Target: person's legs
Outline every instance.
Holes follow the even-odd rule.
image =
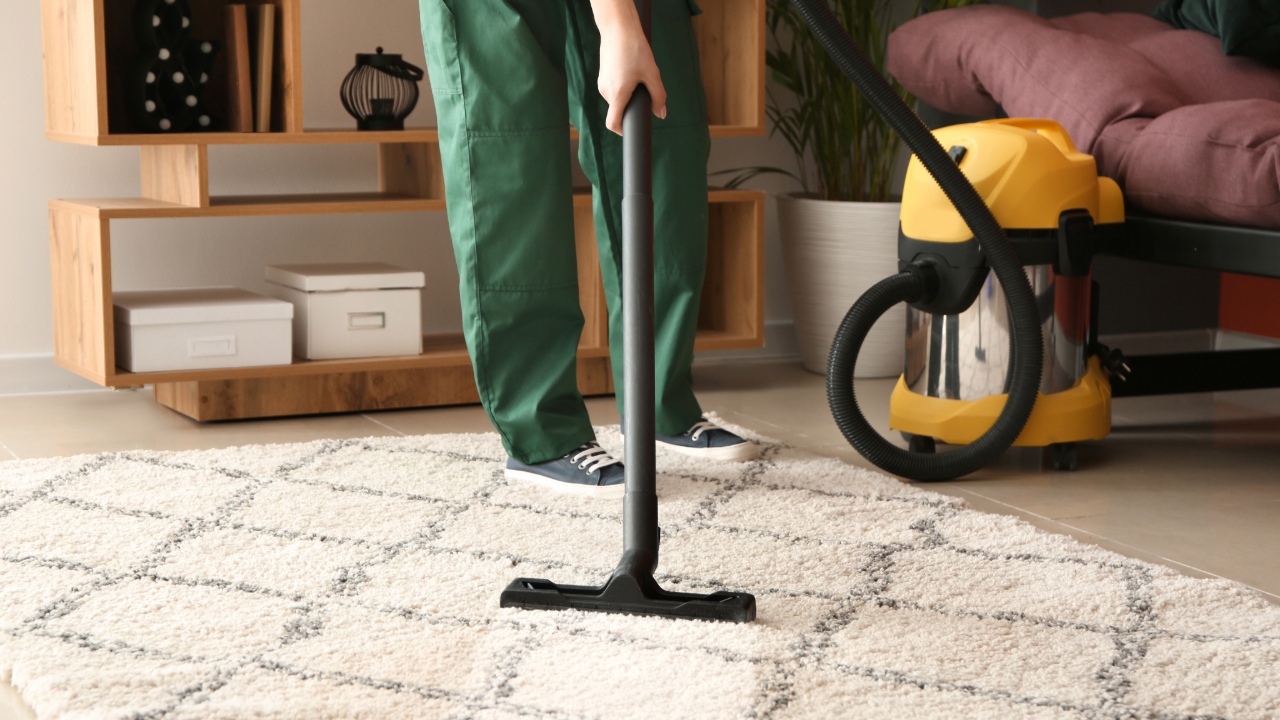
[[[564,0],[420,0],[423,38],[438,120],[450,227],[459,274],[464,328],[481,399],[510,456],[524,464],[558,459],[595,438],[577,383],[576,354],[583,323],[578,293],[571,193],[571,166],[567,151],[568,119],[564,58],[566,43]]]
[[[655,281],[656,431],[661,434],[683,434],[702,418],[702,410],[692,391],[691,365],[707,252],[707,163],[710,145],[705,102],[689,0],[652,0],[652,48],[668,95],[666,120],[654,119]],[[579,159],[594,188],[595,225],[609,313],[610,347],[620,412],[624,405],[621,277],[622,139],[604,127],[607,105],[597,90],[600,39],[588,0],[567,0],[569,37],[566,64],[571,118],[580,135]]]

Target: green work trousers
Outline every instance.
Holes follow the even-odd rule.
[[[437,112],[449,221],[459,276],[464,329],[481,401],[512,458],[530,464],[560,457],[595,437],[577,382],[576,354],[584,323],[577,281],[569,124],[580,131],[579,162],[593,185],[595,227],[609,318],[609,341],[620,411],[623,400],[621,250],[622,142],[604,126],[608,106],[597,90],[600,38],[588,0],[419,0],[430,85]],[[657,433],[678,435],[699,420],[702,412],[691,388],[691,364],[706,258],[708,212],[706,170],[710,143],[697,46],[690,19],[697,6],[690,0],[652,0],[652,46],[668,95],[666,120],[654,119],[656,389]]]

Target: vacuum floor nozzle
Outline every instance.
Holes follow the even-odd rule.
[[[500,606],[528,609],[555,610],[577,610],[686,619],[694,619],[742,623],[754,621],[756,614],[756,600],[751,594],[722,591],[706,595],[665,591],[652,578],[643,574],[615,573],[605,585],[600,587],[557,584],[544,579],[518,578],[501,593]]]

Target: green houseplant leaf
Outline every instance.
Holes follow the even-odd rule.
[[[788,0],[768,0],[767,23],[771,41],[766,61],[773,84],[767,97],[767,115],[772,124],[770,135],[782,135],[797,157],[798,174],[772,167],[737,168],[712,175],[739,173],[726,183],[732,188],[763,173],[784,174],[796,179],[805,194],[825,200],[888,202],[901,141],[888,124],[852,86]],[[892,0],[828,0],[838,19],[874,65],[884,73],[887,38],[894,28]],[[910,9],[910,18],[929,11],[975,4],[983,0],[917,0]],[[915,99],[891,78],[894,89],[910,104]]]

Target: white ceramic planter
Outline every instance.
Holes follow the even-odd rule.
[[[898,272],[897,243],[900,203],[877,203],[816,200],[792,196],[778,196],[777,201],[783,255],[796,331],[805,369],[825,375],[832,341],[846,313],[856,300],[875,283]],[[855,377],[890,377],[903,373],[906,308],[891,310],[877,322],[864,343],[855,368]]]

